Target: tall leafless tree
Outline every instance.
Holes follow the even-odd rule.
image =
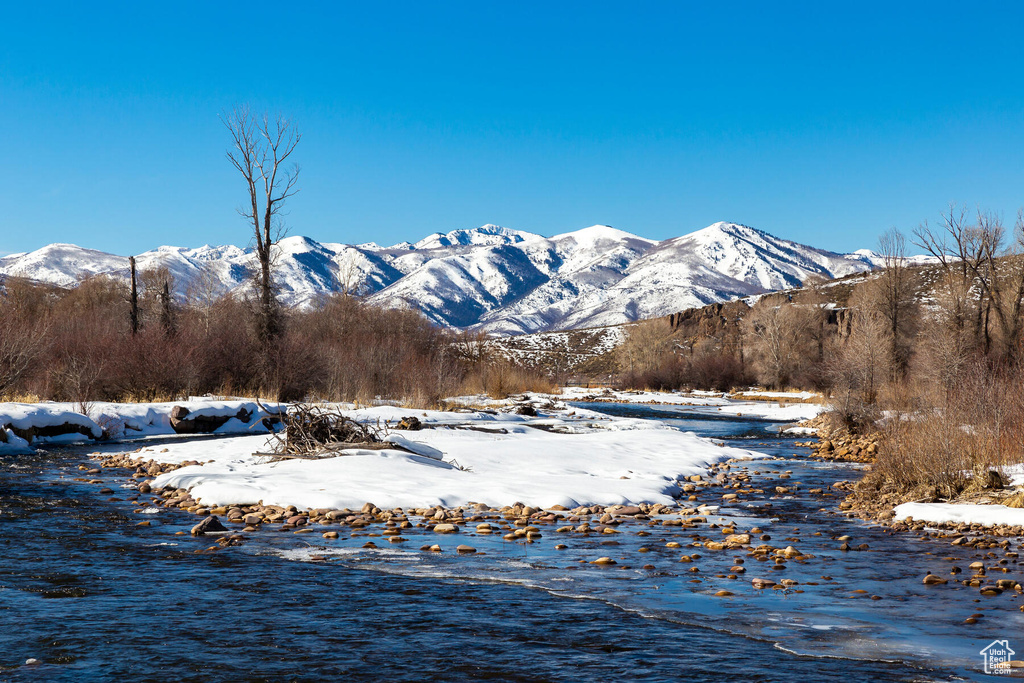
[[[964,335],[973,342],[982,337],[984,311],[977,299],[974,276],[984,256],[985,246],[980,242],[978,230],[971,224],[966,209],[951,204],[947,213],[942,216],[939,229],[933,228],[926,222],[914,230],[915,243],[937,259],[943,276],[943,295],[941,303],[949,323],[957,334]]]
[[[258,304],[259,334],[263,342],[268,342],[280,335],[280,314],[276,300],[273,268],[274,248],[284,233],[280,218],[285,201],[297,192],[298,166],[288,161],[302,137],[291,121],[281,116],[272,119],[267,114],[255,115],[248,106],[240,106],[221,118],[232,137],[233,145],[227,152],[227,158],[242,176],[245,182],[249,201],[239,212],[250,225],[257,257],[256,290]]]
[[[905,374],[909,361],[912,331],[911,324],[915,318],[913,310],[914,304],[911,278],[907,263],[907,240],[903,233],[892,227],[879,238],[879,253],[882,258],[883,270],[876,281],[877,293],[874,307],[882,316],[888,329],[892,378],[897,381]]]

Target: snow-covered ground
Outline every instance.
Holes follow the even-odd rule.
[[[902,520],[909,517],[916,521],[935,523],[957,523],[978,524],[986,526],[1007,525],[1024,525],[1024,509],[1007,507],[1002,505],[934,503],[906,503],[895,507],[894,512],[896,520]]]
[[[1024,464],[1017,464],[1002,468],[1002,475],[1008,480],[1009,485],[1014,486],[1024,486]]]
[[[703,473],[710,464],[731,458],[760,457],[751,451],[723,447],[691,433],[683,433],[653,421],[615,418],[580,409],[533,417],[506,413],[421,411],[388,407],[346,411],[347,416],[369,424],[395,423],[405,416],[416,416],[429,428],[399,434],[405,446],[428,453],[424,456],[395,449],[374,450],[351,449],[336,458],[275,461],[256,454],[266,450],[266,437],[248,436],[205,441],[193,440],[147,448],[133,455],[139,459],[176,463],[194,459],[204,464],[182,468],[159,476],[152,486],[190,489],[193,497],[205,505],[261,503],[309,508],[357,508],[369,501],[380,507],[420,507],[477,503],[504,505],[519,502],[542,507],[651,502],[671,503],[680,477]]]

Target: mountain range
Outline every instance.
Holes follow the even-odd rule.
[[[878,267],[880,258],[868,250],[839,254],[785,240],[744,225],[720,222],[689,234],[657,242],[604,225],[548,237],[493,225],[433,234],[417,242],[392,245],[323,243],[304,237],[286,237],[278,243],[275,260],[280,299],[289,306],[312,307],[325,293],[343,291],[361,296],[374,306],[415,308],[440,325],[506,335],[614,324],[663,315],[696,306],[797,286],[812,275],[834,278]],[[247,287],[254,252],[234,246],[188,248],[164,246],[136,256],[139,270],[167,267],[179,297],[198,287],[221,292],[242,291]],[[128,258],[67,244],[52,244],[35,251],[0,258],[0,275],[23,277],[64,287],[73,286],[83,278],[100,274],[128,278]]]

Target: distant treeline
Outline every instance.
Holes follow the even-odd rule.
[[[484,356],[478,338],[438,328],[415,311],[381,309],[365,305],[357,298],[340,294],[324,297],[312,310],[282,310],[279,332],[269,339],[262,329],[257,305],[245,297],[190,291],[183,302],[167,295],[175,289],[166,270],[139,273],[137,322],[133,319],[130,289],[123,281],[104,276],[85,278],[77,287],[64,289],[9,277],[0,290],[0,396],[7,398],[40,399],[86,402],[103,400],[170,400],[187,395],[255,395],[284,400],[397,400],[423,406],[436,405],[442,398],[463,393],[489,393],[500,395],[529,389],[551,389],[543,377]]]

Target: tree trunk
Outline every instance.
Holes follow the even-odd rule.
[[[139,314],[138,301],[137,278],[136,259],[132,255],[129,259],[131,280],[130,303],[130,329],[133,336],[137,334],[139,330]]]

